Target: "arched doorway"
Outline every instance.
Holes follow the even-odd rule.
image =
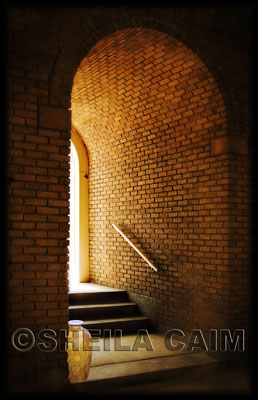
[[[88,159],[87,150],[81,138],[73,127],[71,134],[70,161],[70,224],[69,247],[69,288],[74,289],[80,283],[89,281],[89,245],[88,222]]]

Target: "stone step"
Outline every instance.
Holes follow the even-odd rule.
[[[96,320],[98,319],[84,321],[83,327],[84,327],[90,331],[98,329],[101,330],[100,335],[103,334],[103,329],[110,329],[112,335],[115,329],[121,329],[123,333],[136,332],[140,329],[148,329],[150,332],[152,329],[151,323],[149,318],[145,316],[135,316],[133,317],[119,318],[115,318],[107,319],[109,318],[102,319]]]
[[[79,319],[86,320],[99,319],[111,317],[115,317],[122,316],[122,317],[129,316],[135,316],[139,315],[139,310],[137,304],[132,302],[125,302],[121,303],[117,303],[91,304],[75,305],[69,306],[69,319]]]
[[[69,299],[70,305],[94,304],[113,303],[117,303],[128,302],[128,299],[127,292],[123,290],[101,291],[101,289],[97,292],[85,292],[87,293],[79,292],[70,292],[69,295]]]
[[[123,332],[129,333],[137,333],[139,329],[144,329],[153,330],[149,317],[143,316],[140,313],[137,303],[130,301],[126,290],[122,290],[108,287],[92,283],[83,283],[85,284],[80,284],[78,288],[70,291],[69,296],[70,305],[69,308],[69,319],[76,319],[84,321],[84,327],[90,330],[101,330],[101,335],[104,329],[110,329],[112,335],[115,329],[122,329]]]
[[[187,353],[176,355],[161,357],[125,362],[101,365],[91,367],[87,381],[82,383],[74,384],[76,391],[92,390],[117,386],[127,384],[133,384],[141,382],[150,382],[187,376],[190,374],[196,374],[214,370],[221,365],[221,361],[217,360],[206,353],[200,352],[196,352],[192,353]]]

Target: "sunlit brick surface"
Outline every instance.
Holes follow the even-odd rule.
[[[119,31],[100,40],[81,63],[75,76],[72,94],[72,123],[85,140],[90,156],[90,263],[91,278],[98,283],[126,289],[157,298],[158,306],[158,321],[163,324],[184,327],[223,325],[229,309],[226,300],[229,292],[230,274],[230,235],[229,194],[230,174],[228,154],[211,157],[209,142],[212,138],[225,135],[227,131],[225,108],[221,94],[213,77],[204,64],[188,47],[165,34],[149,29],[129,29]],[[125,232],[149,257],[159,269],[159,274],[152,273],[147,265],[112,228],[112,223],[118,224]]]

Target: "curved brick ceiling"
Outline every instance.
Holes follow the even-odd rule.
[[[81,63],[75,76],[72,94],[72,120],[73,124],[83,137],[89,149],[101,142],[108,146],[112,144],[112,138],[118,135],[127,133],[134,134],[139,128],[155,134],[161,130],[176,127],[183,123],[186,129],[191,129],[200,120],[200,110],[207,119],[210,113],[205,110],[207,102],[211,102],[211,95],[220,95],[213,78],[205,66],[195,54],[185,45],[163,33],[148,29],[140,29],[136,28],[118,31],[100,40],[91,50]]]

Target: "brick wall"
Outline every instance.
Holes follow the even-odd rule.
[[[235,228],[248,220],[248,194],[243,176],[244,165],[235,176],[233,164],[238,157],[229,153],[243,153],[242,159],[246,161],[247,150],[245,141],[228,137],[226,109],[222,95],[214,78],[205,65],[187,46],[165,34],[147,29],[129,29],[119,31],[102,39],[88,54],[81,64],[75,76],[72,94],[72,123],[85,140],[90,156],[90,267],[92,281],[134,291],[157,299],[159,324],[189,330],[200,327],[204,330],[228,326],[232,313],[231,301],[239,300],[240,309],[244,303],[243,295],[248,281],[242,263],[238,258],[240,271],[236,273],[237,268],[235,253],[242,253],[242,260],[247,258],[248,242],[238,233],[237,240]],[[112,228],[113,222],[119,225],[128,235],[156,264],[159,269],[158,274],[153,273],[144,262]],[[239,202],[235,204],[237,194],[231,192],[233,181],[241,175],[243,186],[239,187]],[[231,296],[238,289],[238,297]]]
[[[8,52],[8,134],[7,138],[8,150],[8,183],[7,187],[8,197],[8,218],[7,222],[8,250],[8,341],[15,329],[25,327],[31,330],[36,338],[35,346],[30,352],[20,353],[11,346],[10,350],[13,360],[10,364],[10,382],[21,380],[25,386],[31,380],[37,380],[37,368],[52,367],[65,364],[66,355],[62,353],[44,353],[37,348],[37,335],[41,329],[49,328],[54,329],[67,328],[68,304],[67,281],[67,260],[69,197],[68,187],[69,181],[69,163],[70,114],[67,109],[49,106],[49,83],[50,71],[46,65],[53,50],[50,46],[40,53],[31,34],[35,26],[29,26],[32,22],[36,23],[37,15],[33,21],[29,11],[12,11],[9,21],[10,37]],[[57,43],[55,51],[59,50]]]
[[[73,10],[17,9],[8,12],[8,168],[8,320],[11,334],[17,327],[26,326],[36,333],[43,328],[59,329],[67,326],[68,312],[67,260],[69,197],[69,144],[71,116],[68,110],[72,105],[72,123],[84,139],[90,157],[90,258],[91,278],[97,282],[154,297],[158,307],[157,321],[160,327],[169,326],[189,330],[196,328],[247,327],[250,271],[250,164],[248,153],[248,94],[245,52],[238,42],[228,42],[212,29],[204,30],[206,18],[185,30],[183,12],[173,19],[173,10],[170,16],[150,10]],[[55,366],[65,364],[65,354],[34,352],[22,354],[12,350],[15,361],[22,356],[28,380],[33,376],[34,365]],[[119,225],[159,268],[158,274],[153,273],[112,228],[113,222]],[[234,63],[240,52],[243,56],[239,63]]]

